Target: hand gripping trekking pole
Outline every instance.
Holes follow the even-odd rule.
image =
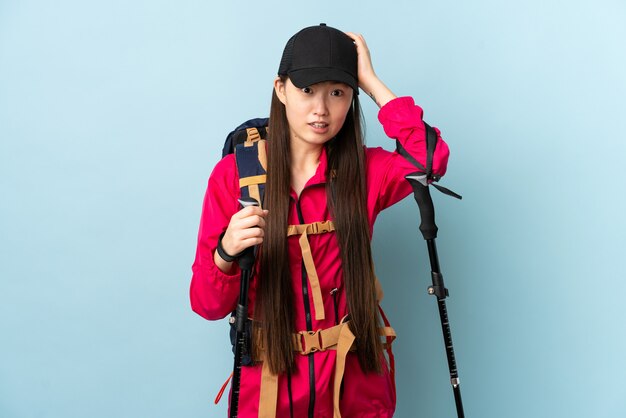
[[[238,414],[239,394],[242,362],[242,358],[245,344],[245,331],[248,312],[248,292],[256,255],[256,245],[248,248],[238,257],[237,262],[241,271],[241,281],[239,299],[236,310],[235,319],[236,338],[231,397],[230,404],[230,418],[237,418]],[[259,206],[259,204],[254,198],[242,198],[238,200],[243,207],[254,206]]]
[[[454,394],[457,413],[458,418],[464,418],[464,414],[460,390],[460,382],[453,347],[451,334],[445,299],[449,294],[444,285],[443,277],[440,269],[435,240],[438,229],[435,223],[435,215],[434,208],[427,181],[426,182],[427,175],[408,176],[406,177],[412,187],[414,192],[414,196],[419,208],[421,217],[421,223],[419,228],[427,244],[431,266],[432,284],[428,289],[428,293],[437,297],[438,306],[450,375],[451,382]]]

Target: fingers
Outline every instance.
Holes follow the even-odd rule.
[[[357,51],[360,52],[367,52],[368,50],[367,45],[364,38],[362,34],[358,34],[351,32],[345,32],[354,42],[357,47]]]
[[[232,236],[235,244],[233,254],[229,252],[224,243],[223,244],[224,249],[231,255],[237,254],[250,246],[257,245],[263,242],[264,234],[264,230],[260,228],[247,228],[249,229],[238,230],[233,232]]]
[[[257,206],[249,206],[247,207],[242,209],[233,215],[233,217],[242,217],[242,218],[247,216],[256,215],[265,216],[265,214],[269,211],[265,210],[264,210]]]
[[[356,42],[357,34],[350,32],[346,32],[344,33]]]
[[[269,211],[263,210],[256,206],[252,206],[243,209],[238,212],[231,218],[231,224],[233,221],[237,223],[238,227],[243,228],[249,228],[257,226],[257,227],[264,228],[265,226],[265,217]]]
[[[358,70],[359,86],[365,90],[372,82],[376,77],[371,60],[371,55],[364,38],[361,34],[357,34],[352,32],[346,32],[346,35],[352,38],[357,49]]]
[[[356,42],[358,40],[364,40],[363,36],[361,34],[357,34],[352,32],[345,32],[347,36],[348,35],[351,38]]]
[[[229,225],[222,239],[222,246],[227,253],[231,255],[237,254],[249,247],[263,242],[264,233],[264,229],[266,225],[265,217],[269,211],[263,210],[258,207],[247,207],[234,214],[231,218]]]

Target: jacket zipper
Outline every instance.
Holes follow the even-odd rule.
[[[306,322],[307,330],[312,332],[312,323],[310,305],[308,293],[308,283],[305,265],[303,260],[301,264],[302,278],[302,290]],[[314,357],[313,353],[308,355],[309,367],[309,382],[310,398],[308,412],[308,418],[314,418],[315,396],[315,378]],[[299,221],[302,225],[305,223],[300,204],[299,197],[295,202]]]
[[[338,288],[333,288],[330,293],[333,299],[334,306],[335,320],[335,325],[339,325],[338,306],[338,299],[337,301],[338,295]]]
[[[290,414],[290,418],[294,418],[293,409],[293,403],[292,388],[292,384],[291,373],[287,373],[288,392],[289,400]]]

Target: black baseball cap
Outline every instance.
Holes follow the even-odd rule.
[[[303,29],[291,37],[285,47],[277,75],[287,75],[295,86],[301,88],[323,81],[337,81],[350,85],[358,95],[357,56],[357,51],[352,39],[340,30],[327,26],[324,22],[317,26],[312,26]]]

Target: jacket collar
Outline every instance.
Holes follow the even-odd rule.
[[[319,159],[319,163],[315,173],[307,182],[305,186],[306,187],[318,184],[322,184],[326,183],[326,171],[328,162],[327,161],[327,153],[325,145],[322,149]]]

